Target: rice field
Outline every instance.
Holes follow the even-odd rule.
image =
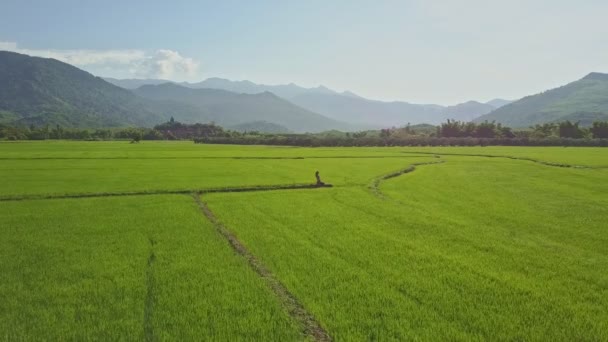
[[[123,142],[9,142],[0,144],[0,340],[257,340],[261,341],[324,340],[470,340],[597,341],[608,339],[608,149],[594,148],[487,147],[399,148],[307,148],[252,146],[195,145],[190,142],[144,142],[136,145]],[[329,187],[301,189],[296,186],[314,183],[316,169]]]
[[[298,338],[298,330],[260,279],[243,260],[232,253],[228,245],[199,213],[196,205],[189,196],[159,195],[137,197],[69,199],[3,202],[0,208],[2,220],[2,238],[0,242],[0,273],[4,275],[0,289],[0,337],[6,340],[139,340],[148,339],[193,340],[202,337],[218,340],[231,340],[248,336],[260,340],[286,340]]]

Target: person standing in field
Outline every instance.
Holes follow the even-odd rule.
[[[316,180],[316,185],[319,186],[324,186],[325,184],[325,183],[321,181],[318,169],[315,174]]]

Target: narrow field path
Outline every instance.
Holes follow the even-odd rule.
[[[329,341],[333,340],[311,313],[310,314],[297,299],[237,238],[221,223],[218,220],[208,206],[201,200],[200,193],[195,193],[194,198],[204,215],[214,226],[217,230],[229,243],[233,249],[247,260],[250,266],[266,283],[274,293],[279,300],[282,306],[287,310],[289,314],[300,326],[304,335],[309,338],[315,341]]]
[[[519,157],[504,155],[475,154],[444,153],[440,152],[415,152],[409,151],[402,153],[411,154],[429,155],[444,156],[464,156],[473,157],[496,158],[500,158],[525,161],[532,162],[547,166],[566,168],[593,169],[601,169],[608,168],[608,166],[597,166],[581,165],[562,163],[554,162],[550,162],[532,158],[526,157]]]
[[[354,155],[320,156],[237,156],[192,156],[174,157],[170,156],[148,157],[130,157],[126,156],[112,157],[30,157],[0,157],[0,160],[176,160],[180,159],[193,160],[207,159],[212,160],[293,160],[316,159],[372,159],[395,158],[402,158],[405,156],[398,154],[393,155],[370,155],[366,156]],[[401,152],[406,154],[409,152]]]
[[[0,202],[5,201],[21,201],[25,200],[58,199],[87,198],[122,196],[135,196],[156,195],[179,194],[204,193],[240,192],[262,191],[281,190],[312,189],[332,187],[330,184],[319,186],[315,184],[278,184],[276,185],[266,185],[239,187],[208,188],[198,189],[164,190],[136,191],[118,192],[87,193],[73,194],[35,194],[27,195],[5,196],[0,196]]]
[[[154,239],[150,238],[150,252],[149,257],[147,262],[146,273],[146,297],[144,307],[144,337],[146,342],[152,341],[156,341],[153,329],[153,324],[152,320],[154,307],[154,293],[155,287],[154,268],[154,264],[156,259],[154,251],[154,247],[156,243]]]
[[[381,193],[380,186],[381,182],[401,175],[415,171],[417,166],[438,164],[445,163],[445,160],[438,160],[438,161],[415,163],[411,164],[406,168],[393,172],[383,175],[374,179],[368,187],[373,194],[380,198],[385,199],[386,197]]]

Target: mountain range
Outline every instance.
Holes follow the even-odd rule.
[[[171,83],[165,83],[158,85],[145,85],[133,90],[135,94],[147,99],[158,101],[169,101],[183,103],[198,108],[206,114],[206,121],[213,121],[222,125],[227,126],[263,121],[279,125],[296,132],[316,132],[329,129],[337,129],[349,126],[348,124],[339,122],[299,107],[269,92],[254,94],[239,94],[219,89],[194,89]]]
[[[581,79],[563,86],[534,95],[528,96],[500,108],[488,114],[479,117],[474,121],[495,121],[514,128],[525,127],[536,124],[569,120],[573,122],[579,121],[581,125],[589,125],[594,121],[608,121],[608,74],[593,72]]]
[[[472,101],[452,106],[444,106],[429,104],[413,104],[405,102],[386,102],[340,95],[309,93],[296,96],[291,99],[293,103],[324,115],[333,119],[371,126],[382,127],[402,126],[408,123],[413,124],[427,123],[432,124],[438,124],[448,119],[453,119],[465,121],[469,121],[481,115],[489,113],[496,108],[488,104]]]
[[[342,94],[346,96],[359,97],[351,92],[347,91],[339,93],[323,86],[319,86],[314,88],[305,88],[292,83],[285,85],[271,85],[257,84],[247,80],[239,81],[233,81],[226,79],[214,77],[206,79],[200,82],[195,83],[183,82],[173,82],[169,80],[157,79],[117,79],[108,77],[104,79],[111,83],[126,89],[136,89],[144,85],[157,85],[165,83],[175,83],[190,88],[199,89],[203,88],[214,89],[221,89],[237,93],[254,94],[266,92],[270,92],[278,96],[289,100],[295,96],[307,93]]]
[[[131,92],[108,83],[101,79],[65,63],[53,59],[37,58],[10,52],[0,51],[0,122],[24,124],[58,124],[69,127],[109,127],[129,125],[146,125],[163,119],[159,113],[150,109],[157,105],[142,100]]]
[[[311,132],[331,130],[349,131],[424,123],[437,124],[448,119],[467,121],[496,121],[515,128],[527,127],[539,123],[569,120],[587,125],[596,120],[608,120],[608,74],[592,73],[575,82],[512,102],[496,98],[486,103],[471,101],[451,106],[370,100],[348,91],[338,92],[322,86],[307,88],[293,84],[281,85],[262,85],[247,81],[233,81],[217,78],[211,78],[198,83],[175,83],[164,80],[128,80],[102,79],[68,64],[52,59],[34,57],[0,50],[0,123],[23,125],[60,125],[66,127],[92,127],[152,126],[172,118],[185,123],[210,122],[240,130]]]
[[[193,89],[169,83],[153,86],[147,85],[132,91],[114,85],[101,78],[55,59],[33,57],[12,52],[0,51],[0,123],[24,125],[60,125],[64,127],[99,127],[150,126],[167,121],[171,116],[184,123],[207,122],[213,121],[223,126],[252,124],[267,121],[284,127],[295,132],[316,132],[328,129],[354,129],[351,125],[333,120],[299,107],[270,93],[248,95],[213,89]]]
[[[182,86],[195,89],[220,89],[237,93],[250,94],[270,92],[301,107],[335,120],[351,123],[361,128],[379,128],[395,126],[402,126],[408,123],[415,124],[425,123],[437,124],[448,119],[468,121],[492,111],[511,101],[500,99],[496,99],[486,103],[471,101],[451,106],[445,106],[429,104],[414,104],[398,101],[390,102],[367,99],[349,91],[340,92],[332,90],[322,85],[314,88],[305,88],[292,83],[285,85],[271,85],[257,84],[250,81],[235,81],[219,78],[209,78],[201,82],[195,83],[175,83]],[[107,81],[127,89],[136,89],[144,85],[157,85],[172,82],[167,80],[153,79],[121,79],[106,78]]]

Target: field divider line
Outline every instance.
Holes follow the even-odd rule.
[[[395,154],[397,155],[363,156],[351,156],[347,155],[339,156],[297,156],[253,157],[244,156],[222,157],[207,156],[195,157],[29,157],[0,157],[0,160],[166,160],[164,159],[173,160],[183,159],[186,160],[197,159],[208,160],[293,160],[316,159],[372,159],[395,158],[403,158],[403,154]],[[398,152],[401,153],[408,153],[406,152]]]
[[[193,194],[194,199],[204,216],[213,224],[216,229],[228,242],[234,251],[246,259],[250,266],[266,283],[289,314],[300,326],[304,335],[309,338],[315,341],[332,341],[332,339],[312,314],[308,312],[292,293],[272,274],[270,270],[243,245],[234,234],[229,231],[217,218],[205,202],[202,201],[200,192]]]
[[[445,160],[441,160],[437,161],[429,162],[415,163],[411,164],[407,167],[403,169],[386,174],[378,177],[374,179],[368,188],[372,191],[373,194],[382,199],[387,198],[382,193],[380,189],[380,183],[383,181],[403,175],[415,171],[417,166],[440,164],[445,163]]]
[[[526,157],[519,157],[504,155],[473,154],[446,153],[430,152],[412,152],[408,151],[402,153],[411,154],[429,155],[444,156],[462,156],[475,157],[496,158],[500,158],[532,162],[543,165],[547,166],[565,168],[588,169],[601,169],[608,168],[607,166],[594,166],[582,165],[570,164],[554,162],[550,162],[532,158]]]
[[[154,301],[155,284],[156,284],[154,276],[154,266],[156,258],[154,251],[154,247],[156,243],[154,239],[150,238],[150,253],[147,261],[146,272],[146,296],[144,304],[144,323],[143,327],[144,333],[144,341],[155,341],[154,329],[153,323]]]
[[[198,189],[167,190],[120,192],[88,193],[73,194],[29,195],[21,195],[0,197],[0,202],[7,201],[39,200],[58,199],[89,198],[104,197],[138,196],[155,195],[182,194],[201,193],[215,193],[238,192],[268,191],[279,190],[314,189],[332,187],[331,184],[320,185],[312,184],[279,184],[277,185],[264,185],[244,187],[233,187]]]

